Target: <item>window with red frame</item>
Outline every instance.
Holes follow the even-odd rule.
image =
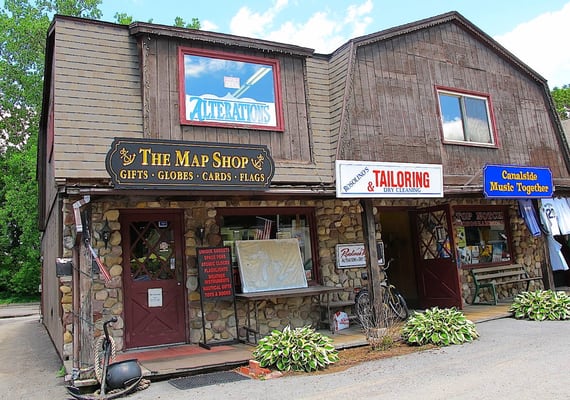
[[[295,238],[298,242],[308,284],[316,283],[318,279],[316,238],[316,226],[313,208],[261,208],[257,207],[251,208],[237,208],[218,208],[218,218],[223,244],[232,248],[232,259],[235,266],[237,262],[233,245],[236,240],[251,240],[286,239]]]
[[[474,145],[495,146],[496,142],[489,96],[476,94],[469,94],[447,90],[438,89],[437,91],[444,142],[449,143],[453,143]]]

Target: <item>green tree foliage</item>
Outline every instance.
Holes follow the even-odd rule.
[[[196,29],[198,30],[202,27],[198,18],[192,18],[191,22],[187,23],[180,17],[176,17],[174,22],[174,26],[179,27],[191,29]]]
[[[40,280],[40,233],[38,229],[38,191],[36,177],[37,143],[43,92],[43,81],[46,37],[53,15],[58,14],[99,20],[103,16],[99,8],[103,0],[4,0],[0,10],[0,222],[0,296],[24,296],[36,294]],[[176,18],[177,26],[199,29],[200,24],[198,18],[193,18],[191,23],[187,24],[180,18]],[[125,13],[115,13],[115,19],[122,24],[130,24],[134,19]]]
[[[124,25],[128,25],[132,23],[133,21],[133,17],[125,13],[120,13],[116,12],[114,16],[116,23]]]
[[[562,85],[562,88],[555,87],[551,92],[552,97],[555,104],[556,109],[561,119],[569,119],[570,115],[569,116],[570,110],[570,85]]]
[[[0,271],[0,296],[25,297],[37,295],[40,281],[40,233],[38,229],[38,191],[36,178],[37,141],[42,98],[46,35],[54,13],[89,18],[101,18],[101,13],[97,8],[102,0],[5,0],[0,10],[0,214]]]
[[[36,145],[34,136],[23,145],[23,149],[9,147],[0,162],[1,167],[0,182],[0,220],[7,222],[0,225],[0,276],[0,294],[21,297],[28,297],[38,293],[38,287],[40,283],[39,242],[39,234],[37,226],[37,187],[35,179]]]

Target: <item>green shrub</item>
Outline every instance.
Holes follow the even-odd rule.
[[[513,303],[509,310],[514,313],[514,317],[518,319],[527,319],[539,321],[546,320],[561,320],[570,319],[570,297],[562,291],[557,292],[550,290],[539,290],[531,292],[523,292],[515,296]]]
[[[422,313],[416,312],[407,320],[402,329],[402,337],[408,344],[419,345],[434,344],[440,346],[445,346],[453,344],[461,344],[465,342],[471,341],[479,337],[474,323],[466,318],[463,313],[454,308],[444,309],[434,307]]]
[[[335,363],[339,359],[337,351],[332,343],[332,339],[317,332],[313,329],[309,327],[305,327],[292,329],[288,326],[281,331],[275,330],[269,335],[260,340],[253,353],[253,357],[258,361],[262,367],[275,367],[281,371],[302,371],[309,372],[315,370],[322,369],[331,364]]]

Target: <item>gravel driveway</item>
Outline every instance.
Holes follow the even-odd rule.
[[[340,373],[286,377],[264,381],[251,380],[187,390],[176,389],[167,382],[154,382],[148,389],[132,395],[128,399],[165,399],[172,400],[193,398],[204,399],[305,399],[326,400],[377,399],[421,400],[450,399],[568,399],[570,368],[570,321],[531,322],[507,318],[476,324],[481,338],[471,343],[363,363]]]

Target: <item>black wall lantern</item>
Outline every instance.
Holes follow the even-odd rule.
[[[108,222],[108,219],[106,219],[104,224],[100,231],[99,230],[99,234],[105,245],[105,249],[107,249],[108,243],[110,239],[111,233],[112,232]]]

